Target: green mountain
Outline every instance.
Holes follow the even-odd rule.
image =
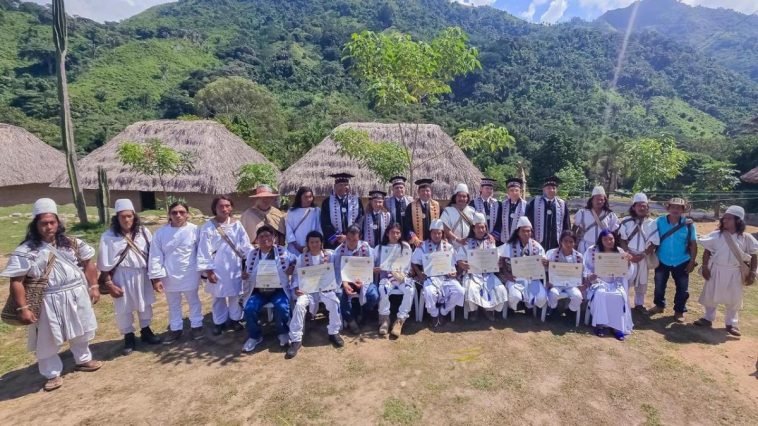
[[[279,105],[273,110],[287,129],[282,133],[261,134],[236,123],[226,124],[283,168],[299,157],[337,125],[348,120],[408,119],[410,111],[382,117],[374,110],[341,60],[341,49],[352,33],[364,30],[398,30],[426,40],[447,26],[461,26],[470,36],[471,43],[479,49],[482,70],[453,82],[453,92],[437,105],[412,111],[426,121],[440,124],[449,132],[490,122],[504,125],[516,136],[519,155],[530,160],[534,178],[556,171],[569,162],[582,162],[604,136],[621,138],[670,133],[683,140],[706,140],[732,131],[750,119],[758,102],[758,83],[729,70],[696,49],[651,31],[632,35],[615,89],[609,89],[622,40],[622,34],[568,24],[552,26],[532,25],[496,9],[463,7],[445,0],[183,0],[155,7],[121,23],[101,25],[82,18],[70,19],[71,45],[68,64],[77,141],[83,152],[91,151],[135,120],[198,114],[193,97],[202,87],[221,77],[240,76],[253,80],[267,90]],[[24,126],[55,146],[58,142],[55,80],[50,67],[52,47],[49,10],[34,4],[0,0],[0,121]],[[482,166],[509,162],[503,155]],[[556,161],[554,151],[564,152]]]
[[[693,7],[682,3],[677,0],[642,0],[639,5],[633,30],[637,32],[653,31],[682,43],[688,44],[698,52],[705,53],[726,67],[750,77],[754,81],[758,81],[758,15],[745,15],[729,9],[717,9],[702,7]],[[625,32],[635,4],[628,7],[609,11],[598,18],[595,23],[608,25],[619,31]]]

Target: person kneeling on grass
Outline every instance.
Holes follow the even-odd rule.
[[[295,357],[302,345],[303,334],[306,311],[310,310],[312,316],[316,315],[320,303],[324,303],[329,315],[329,322],[327,328],[330,342],[337,348],[344,346],[344,342],[339,333],[342,326],[342,322],[340,314],[340,300],[335,290],[319,291],[312,293],[306,293],[301,290],[297,273],[293,277],[292,283],[296,300],[294,311],[289,326],[289,337],[291,342],[286,357],[291,358]],[[306,237],[306,251],[298,257],[296,265],[296,272],[301,268],[325,264],[333,264],[333,251],[323,249],[324,241],[323,235],[318,231],[310,231]]]
[[[351,333],[360,334],[360,329],[357,319],[362,323],[367,320],[368,313],[375,309],[378,303],[379,296],[377,287],[374,283],[350,282],[342,280],[341,265],[341,258],[346,257],[364,257],[373,258],[373,250],[368,243],[360,239],[360,227],[351,224],[346,231],[345,241],[336,248],[334,254],[335,270],[338,283],[342,288],[340,307],[343,319],[347,324]],[[353,303],[356,295],[359,303],[357,309]]]
[[[246,261],[249,277],[250,295],[245,302],[244,313],[249,337],[243,345],[242,351],[246,353],[253,352],[256,346],[263,341],[261,328],[258,322],[258,314],[264,306],[269,303],[273,304],[274,318],[279,343],[281,347],[286,347],[289,342],[290,303],[288,294],[289,278],[293,271],[296,260],[293,254],[283,247],[273,243],[277,232],[266,224],[256,230],[256,242],[258,247],[250,251]],[[272,274],[259,274],[259,271],[272,272]]]
[[[379,310],[380,327],[379,328],[379,336],[386,336],[390,329],[389,320],[391,304],[390,295],[402,295],[402,301],[397,312],[397,319],[392,325],[390,333],[394,338],[398,338],[402,333],[402,328],[409,315],[416,292],[415,283],[409,275],[410,271],[410,261],[397,270],[383,271],[380,266],[384,260],[382,256],[383,252],[388,256],[395,254],[399,255],[411,253],[412,249],[407,242],[401,241],[402,231],[401,223],[393,222],[386,229],[381,244],[375,248],[375,269],[379,274],[379,282],[378,286],[380,295]]]

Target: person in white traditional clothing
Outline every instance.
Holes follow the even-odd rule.
[[[327,332],[331,343],[337,348],[344,347],[344,342],[339,333],[342,326],[342,321],[339,308],[340,300],[335,290],[320,291],[312,293],[305,293],[300,289],[297,273],[293,277],[292,284],[296,301],[293,314],[289,326],[290,346],[287,351],[286,358],[290,359],[295,357],[302,346],[302,343],[306,312],[310,309],[311,315],[315,317],[320,303],[324,304],[328,313],[328,321]],[[313,230],[306,237],[307,250],[298,257],[296,265],[296,272],[301,268],[325,264],[333,264],[333,251],[322,248],[324,244],[323,235],[318,231]]]
[[[400,224],[402,230],[406,229],[406,221],[410,219],[406,214],[407,207],[413,202],[413,198],[406,195],[406,185],[407,179],[402,176],[393,176],[390,180],[392,194],[385,198],[385,207],[390,213],[392,222],[396,222]]]
[[[490,249],[496,249],[495,241],[488,239],[487,219],[482,213],[474,213],[473,226],[467,239],[466,244],[457,250],[456,259],[458,269],[462,271],[461,283],[465,291],[465,297],[468,309],[471,313],[470,320],[476,320],[478,316],[478,311],[480,307],[485,310],[485,314],[490,321],[495,321],[495,311],[502,312],[508,299],[506,288],[496,273],[470,273],[469,268],[468,257],[470,252],[477,250]]]
[[[470,205],[475,211],[484,215],[486,219],[488,232],[496,241],[500,241],[500,234],[502,226],[501,219],[501,203],[493,196],[496,180],[489,178],[482,178],[480,185],[480,195],[471,201]]]
[[[594,244],[597,239],[600,232],[607,229],[614,233],[618,229],[619,223],[617,215],[611,210],[606,192],[602,186],[594,187],[590,197],[587,201],[585,208],[579,209],[574,216],[574,221],[573,230],[579,239],[579,244],[578,248],[580,252],[584,252],[590,246]]]
[[[369,192],[369,203],[364,215],[359,222],[362,227],[362,231],[365,241],[373,248],[380,244],[385,231],[391,222],[391,215],[384,205],[384,199],[387,194],[379,190],[373,190]]]
[[[367,314],[375,309],[378,303],[379,297],[377,286],[372,282],[365,283],[360,281],[350,282],[343,280],[341,272],[342,257],[363,257],[374,258],[373,249],[364,241],[360,240],[360,227],[351,224],[346,230],[346,240],[335,249],[334,254],[335,271],[338,283],[342,290],[340,296],[341,303],[340,308],[343,320],[346,322],[351,333],[360,334],[359,318],[363,323],[367,318]],[[356,299],[359,306],[353,306]]]
[[[636,263],[635,273],[630,280],[630,284],[634,287],[635,294],[634,299],[634,310],[641,314],[646,313],[644,302],[649,278],[647,256],[653,252],[654,247],[650,244],[653,220],[649,216],[649,206],[647,196],[643,193],[634,194],[633,202],[629,210],[629,216],[620,221],[619,234],[621,241],[621,247],[631,255],[631,262]]]
[[[10,278],[10,296],[15,302],[20,321],[28,325],[28,350],[35,352],[40,373],[47,379],[43,390],[51,391],[61,386],[63,365],[57,351],[67,341],[75,362],[75,370],[89,372],[98,370],[103,363],[93,360],[88,344],[94,338],[97,324],[92,304],[98,302],[100,295],[97,282],[97,270],[93,259],[95,250],[80,239],[67,237],[63,223],[59,219],[55,202],[47,197],[35,201],[33,208],[33,217],[24,240],[11,254],[5,269],[0,276]],[[47,277],[47,285],[40,300],[28,300],[24,285],[25,277],[36,279]],[[38,317],[32,310],[29,304],[40,305]]]
[[[469,206],[470,198],[469,188],[466,184],[460,183],[455,188],[455,190],[448,205],[443,211],[440,217],[445,227],[445,237],[453,245],[456,250],[466,244],[466,241],[473,223],[472,221],[475,210]]]
[[[758,241],[751,235],[745,231],[746,226],[744,221],[745,211],[741,206],[729,206],[720,220],[719,229],[699,239],[700,244],[704,247],[702,275],[706,279],[699,301],[705,310],[705,315],[693,323],[698,326],[711,327],[715,320],[717,305],[721,304],[725,305],[725,324],[727,333],[734,336],[742,336],[738,326],[738,311],[742,308],[743,298],[743,285],[753,285],[756,279],[756,269],[758,265]]]
[[[610,328],[613,332],[616,339],[622,341],[632,332],[633,324],[628,298],[628,277],[634,274],[635,265],[630,262],[629,271],[625,276],[617,277],[608,276],[604,277],[595,274],[595,256],[599,253],[626,253],[618,246],[618,242],[611,230],[605,230],[600,233],[597,242],[584,253],[584,274],[590,286],[587,295],[588,302],[595,334],[600,337],[605,336],[606,328]]]
[[[568,263],[583,264],[583,255],[575,249],[577,241],[576,235],[570,230],[565,230],[561,235],[559,248],[549,250],[545,255],[549,263]],[[581,286],[577,287],[567,286],[557,286],[549,276],[547,286],[548,307],[552,310],[557,308],[560,299],[566,298],[569,300],[568,309],[578,315],[580,310],[583,298]]]
[[[249,278],[250,293],[244,304],[244,313],[248,337],[241,350],[246,353],[252,352],[263,340],[261,328],[258,321],[258,316],[263,307],[270,302],[273,306],[274,320],[280,347],[286,347],[289,343],[290,301],[288,294],[290,290],[289,277],[293,271],[297,258],[282,246],[275,244],[276,231],[267,225],[258,228],[255,240],[257,247],[249,251],[246,262]],[[259,283],[259,268],[269,268],[261,265],[271,265],[276,272],[277,283],[282,287],[270,288]]]
[[[286,232],[285,225],[285,213],[280,210],[276,206],[279,194],[272,189],[269,185],[261,184],[256,187],[250,198],[252,202],[252,206],[245,210],[240,217],[240,222],[248,234],[248,238],[253,241],[259,227],[266,225],[270,227],[276,231],[276,243],[280,245],[284,245]]]
[[[555,176],[551,176],[545,179],[543,186],[543,195],[534,197],[527,206],[525,215],[529,218],[530,223],[534,224],[534,237],[545,250],[556,248],[559,246],[559,237],[563,231],[571,228],[568,206],[564,200],[557,196],[558,187],[562,180]]]
[[[310,187],[302,186],[298,190],[295,196],[294,201],[287,213],[285,219],[287,249],[297,257],[304,252],[306,248],[306,237],[313,231],[317,231],[321,232],[321,224],[320,219],[321,213],[321,209],[314,204],[314,195],[313,191]]]
[[[406,209],[405,221],[403,230],[404,238],[407,241],[414,247],[418,247],[424,240],[429,238],[429,227],[432,221],[440,218],[441,211],[439,203],[432,199],[432,185],[434,181],[431,179],[419,179],[414,182],[417,186],[418,199],[412,202]]]
[[[393,338],[399,338],[402,333],[402,328],[409,315],[416,292],[415,283],[410,276],[410,261],[399,269],[393,269],[392,271],[382,270],[381,265],[386,260],[384,257],[407,255],[412,255],[412,249],[408,243],[401,240],[402,234],[402,225],[397,222],[392,222],[385,231],[381,244],[374,249],[375,259],[375,270],[379,275],[378,291],[380,296],[379,307],[379,336],[386,336],[389,332]],[[389,320],[391,304],[389,298],[393,295],[402,295],[402,300],[397,312],[397,317],[390,330]]]
[[[431,317],[432,327],[437,328],[444,325],[443,317],[458,306],[463,306],[465,295],[464,289],[456,278],[455,265],[455,248],[443,238],[445,226],[441,219],[436,219],[430,224],[429,238],[415,249],[412,256],[411,262],[417,281],[423,284],[423,294],[426,308]],[[424,257],[437,252],[444,252],[449,253],[451,262],[451,274],[440,276],[427,276],[424,272]]]
[[[206,276],[205,285],[205,291],[212,296],[212,314],[214,326],[211,333],[215,336],[221,335],[225,328],[234,331],[239,331],[244,328],[240,322],[243,316],[240,298],[242,291],[242,282],[248,278],[245,266],[247,254],[252,248],[248,235],[241,223],[232,217],[233,203],[229,196],[222,195],[214,198],[211,205],[211,210],[214,216],[200,227],[198,239],[197,262],[197,270]]]
[[[155,294],[147,272],[148,253],[152,236],[149,230],[141,225],[140,218],[129,199],[120,199],[115,202],[115,214],[112,219],[110,229],[101,236],[97,261],[97,265],[109,294],[113,298],[114,315],[118,329],[124,336],[124,356],[132,353],[136,346],[134,319],[134,312],[138,316],[140,327],[140,335],[142,342],[149,344],[159,344],[162,340],[152,332],[150,326],[153,316],[152,306],[155,302]]]
[[[201,301],[198,294],[200,281],[200,274],[197,270],[197,253],[198,227],[188,221],[189,209],[186,203],[177,201],[169,206],[170,222],[157,230],[150,246],[148,270],[148,276],[152,281],[154,290],[159,293],[165,293],[169,312],[169,331],[163,339],[163,344],[171,344],[177,341],[183,335],[183,318],[182,299],[186,300],[189,307],[189,317],[191,329],[190,337],[194,340],[203,339],[203,318]]]
[[[501,217],[500,222],[501,224],[499,241],[504,244],[512,235],[520,218],[526,214],[527,203],[523,198],[524,181],[519,178],[511,178],[506,181],[507,191],[507,197],[501,202]]]
[[[509,240],[498,248],[500,258],[504,258],[505,266],[503,276],[505,278],[508,297],[508,303],[511,310],[517,311],[519,303],[523,302],[527,310],[533,307],[543,308],[547,302],[547,295],[542,280],[528,280],[516,277],[512,274],[511,259],[516,257],[531,256],[540,256],[545,257],[545,252],[542,246],[536,240],[532,239],[532,224],[526,216],[521,216]]]
[[[329,176],[335,179],[333,192],[322,202],[320,220],[323,234],[327,243],[327,248],[334,249],[345,241],[347,228],[354,224],[360,223],[357,220],[364,215],[364,209],[359,197],[351,193],[351,189],[349,180],[354,176],[348,173],[338,173]]]

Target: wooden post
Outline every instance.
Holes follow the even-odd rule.
[[[110,217],[109,207],[110,203],[109,191],[108,186],[106,170],[100,165],[98,168],[98,190],[96,198],[99,220],[101,224],[107,224]]]

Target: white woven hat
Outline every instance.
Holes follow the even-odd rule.
[[[115,203],[114,207],[117,214],[122,211],[135,211],[135,209],[131,200],[127,199],[118,199]]]
[[[431,221],[430,226],[430,230],[444,230],[444,224],[442,220],[440,219],[436,219]]]
[[[37,216],[41,214],[52,213],[57,215],[58,213],[57,206],[54,200],[47,198],[41,198],[36,201],[33,206],[33,216]]]
[[[459,183],[455,188],[453,195],[457,195],[459,193],[465,193],[470,194],[468,186],[464,183]]]
[[[603,187],[601,186],[595,186],[593,189],[592,194],[591,194],[593,197],[597,195],[601,195],[606,196],[606,193]]]
[[[739,206],[733,205],[726,209],[725,214],[729,214],[737,217],[741,220],[744,220],[745,216],[745,209]]]
[[[649,202],[648,197],[643,193],[637,193],[636,195],[635,193],[633,200],[633,204],[638,203],[643,203],[641,202],[647,203]]]
[[[473,214],[472,222],[474,225],[479,224],[485,224],[486,222],[486,218],[484,214],[477,212]]]
[[[516,227],[517,229],[525,226],[532,227],[532,223],[530,221],[527,216],[521,216],[518,221]]]

